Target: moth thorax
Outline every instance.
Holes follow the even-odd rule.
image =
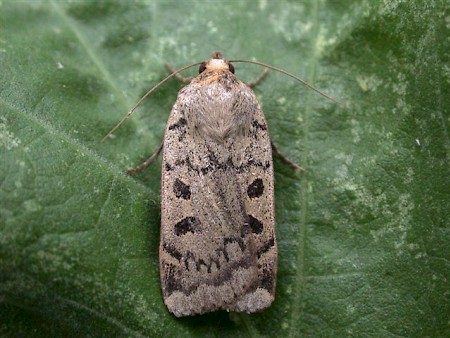
[[[227,62],[226,62],[222,59],[210,59],[207,64],[206,67],[208,71],[229,71],[229,66]]]

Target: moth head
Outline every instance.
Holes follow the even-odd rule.
[[[207,61],[201,63],[199,67],[199,73],[201,73],[205,71],[205,70],[212,71],[218,71],[220,72],[229,71],[234,74],[235,72],[234,66],[228,61],[223,59],[223,55],[219,52],[213,52],[210,59]]]

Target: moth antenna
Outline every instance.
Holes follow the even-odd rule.
[[[102,143],[114,133],[132,114],[142,103],[146,98],[150,95],[160,86],[168,80],[177,74],[185,70],[190,68],[201,64],[203,62],[199,62],[197,63],[191,64],[174,71],[159,82],[155,85],[136,103],[122,118],[108,133],[101,141],[101,143]]]
[[[334,103],[340,106],[339,102],[334,99],[313,86],[304,80],[297,76],[291,73],[280,68],[269,65],[258,61],[244,60],[227,60],[231,63],[250,63],[259,65],[279,72],[288,76],[294,79],[308,87],[320,95],[326,98]]]

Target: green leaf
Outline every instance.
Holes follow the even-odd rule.
[[[247,1],[137,1],[63,2],[55,1],[1,2],[0,57],[1,66],[0,97],[0,335],[5,336],[260,336],[450,337],[450,240],[449,121],[450,74],[449,1]],[[126,176],[126,168],[139,164],[159,146],[167,117],[181,85],[174,79],[158,90],[112,138],[104,143],[98,142],[121,117],[151,86],[166,75],[166,61],[177,67],[207,59],[213,50],[221,50],[228,59],[255,59],[294,72],[340,102],[337,106],[285,76],[272,72],[256,90],[267,116],[273,141],[283,153],[307,169],[300,175],[275,157],[277,230],[279,245],[279,267],[276,300],[268,310],[252,315],[220,312],[178,320],[167,312],[160,293],[158,262],[160,161],[140,175]],[[246,82],[256,78],[262,69],[250,64],[235,64],[238,76]]]

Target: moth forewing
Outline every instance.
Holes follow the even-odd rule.
[[[273,193],[273,170],[271,144],[264,115],[253,91],[233,74],[229,64],[218,54],[213,54],[201,73],[191,83],[181,90],[170,114],[165,132],[162,169],[160,265],[162,290],[165,303],[170,311],[177,316],[199,314],[221,309],[237,311],[254,312],[268,307],[274,299],[277,263]]]

